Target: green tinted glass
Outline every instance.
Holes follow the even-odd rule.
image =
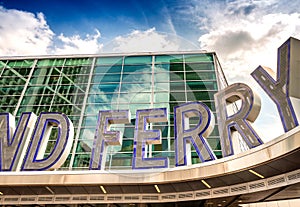
[[[177,62],[183,62],[183,55],[157,55],[159,56],[155,56],[155,63],[169,63],[174,62],[172,63]]]
[[[128,65],[133,64],[151,64],[152,60],[152,56],[127,56],[129,57],[125,57],[125,63],[124,63],[125,65],[130,64]]]
[[[212,54],[185,54],[184,56],[185,62],[211,62],[213,61],[213,57]]]
[[[98,59],[97,57],[96,65],[122,65],[123,59],[123,57],[99,57]]]

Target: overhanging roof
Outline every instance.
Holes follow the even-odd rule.
[[[234,197],[246,201],[241,197],[250,196],[249,200],[254,201],[263,200],[258,196],[254,194],[260,191],[259,195],[265,195],[269,199],[293,197],[294,194],[286,193],[291,190],[300,188],[300,172],[299,168],[300,164],[300,127],[297,127],[272,141],[250,150],[233,156],[205,163],[189,166],[161,170],[151,171],[134,170],[130,171],[66,171],[22,172],[1,172],[0,181],[0,190],[3,194],[1,198],[3,204],[15,203],[4,198],[13,198],[22,203],[22,196],[35,198],[33,203],[38,203],[40,196],[55,200],[58,195],[62,197],[67,196],[68,199],[84,196],[90,200],[91,197],[99,196],[100,200],[93,199],[98,202],[155,202],[165,202],[210,199],[226,198],[227,199]],[[105,188],[106,194],[100,189],[100,185]],[[159,187],[161,193],[158,193],[154,185]],[[56,202],[65,202],[63,198]],[[262,174],[263,178],[257,176]]]

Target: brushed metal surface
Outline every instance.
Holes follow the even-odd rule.
[[[209,162],[187,166],[161,170],[141,170],[119,171],[100,171],[96,170],[90,171],[52,171],[30,172],[0,172],[0,185],[20,186],[21,185],[93,185],[97,184],[108,185],[139,184],[145,185],[150,184],[159,184],[188,181],[198,181],[202,179],[217,179],[222,176],[223,179],[226,179],[226,175],[233,175],[237,173],[245,172],[259,166],[274,162],[278,162],[284,166],[286,162],[284,158],[295,153],[300,153],[300,127],[297,127],[292,130],[280,136],[272,141],[242,153],[232,156]],[[269,178],[268,171],[260,173]],[[243,179],[244,183],[249,180]]]

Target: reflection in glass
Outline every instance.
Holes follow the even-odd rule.
[[[213,53],[191,53],[187,54],[166,54],[114,56],[110,55],[93,57],[58,57],[26,60],[17,59],[0,60],[1,71],[0,82],[0,111],[14,113],[19,117],[21,113],[30,111],[37,114],[48,111],[57,111],[65,113],[72,120],[76,133],[78,127],[78,142],[74,141],[75,154],[70,155],[63,168],[88,169],[89,160],[97,123],[97,115],[100,110],[120,110],[126,109],[130,110],[132,119],[130,124],[122,125],[112,125],[111,129],[124,132],[123,145],[110,148],[106,162],[107,169],[131,169],[131,164],[136,110],[154,108],[166,108],[168,112],[168,124],[163,125],[157,124],[148,127],[162,130],[162,144],[149,147],[149,156],[158,157],[169,156],[171,166],[174,165],[174,134],[173,107],[190,101],[202,101],[215,113],[214,95],[218,90],[217,80],[221,74],[216,75],[216,68]],[[219,132],[215,131],[208,139],[216,155],[220,156]],[[200,162],[195,152],[192,159],[194,163]],[[50,142],[48,148],[50,149],[54,142]]]

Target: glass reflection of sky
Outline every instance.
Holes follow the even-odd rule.
[[[135,119],[136,110],[152,108],[168,108],[170,86],[169,82],[170,78],[169,68],[166,63],[163,67],[155,66],[155,73],[153,77],[151,65],[144,65],[124,66],[123,74],[108,73],[112,72],[108,69],[106,74],[98,74],[93,75],[92,82],[88,98],[88,102],[85,114],[90,115],[98,114],[99,110],[130,110],[132,119]],[[88,127],[84,129],[80,139],[87,140],[94,139],[95,128],[97,124],[97,116],[86,116],[83,122],[83,126]],[[117,130],[124,133],[125,124],[119,124],[111,126],[111,130]],[[110,154],[120,150],[122,146],[110,146],[108,150]],[[87,142],[88,147],[92,148],[92,142]],[[116,72],[116,66],[112,69]],[[99,68],[96,68],[96,72],[99,72]],[[155,102],[160,102],[159,104],[155,104]]]
[[[212,60],[210,55],[191,55],[187,56],[179,55],[160,55],[156,56],[138,56],[102,58],[98,58],[94,69],[88,96],[82,128],[79,141],[84,143],[84,152],[91,152],[95,131],[97,124],[97,118],[99,110],[129,110],[131,114],[131,124],[113,124],[109,130],[121,131],[123,134],[123,146],[109,146],[107,158],[110,162],[115,159],[120,161],[124,158],[129,159],[132,153],[136,111],[140,109],[159,108],[167,108],[169,116],[169,123],[153,123],[153,129],[161,129],[163,136],[163,141],[161,145],[154,145],[152,148],[155,156],[162,155],[158,153],[167,153],[166,156],[172,156],[174,149],[173,143],[174,139],[173,130],[173,107],[188,101],[206,101],[212,109],[215,106],[212,104],[213,95],[217,89],[216,78]],[[77,150],[78,154],[81,151]],[[120,154],[115,154],[120,151]]]

